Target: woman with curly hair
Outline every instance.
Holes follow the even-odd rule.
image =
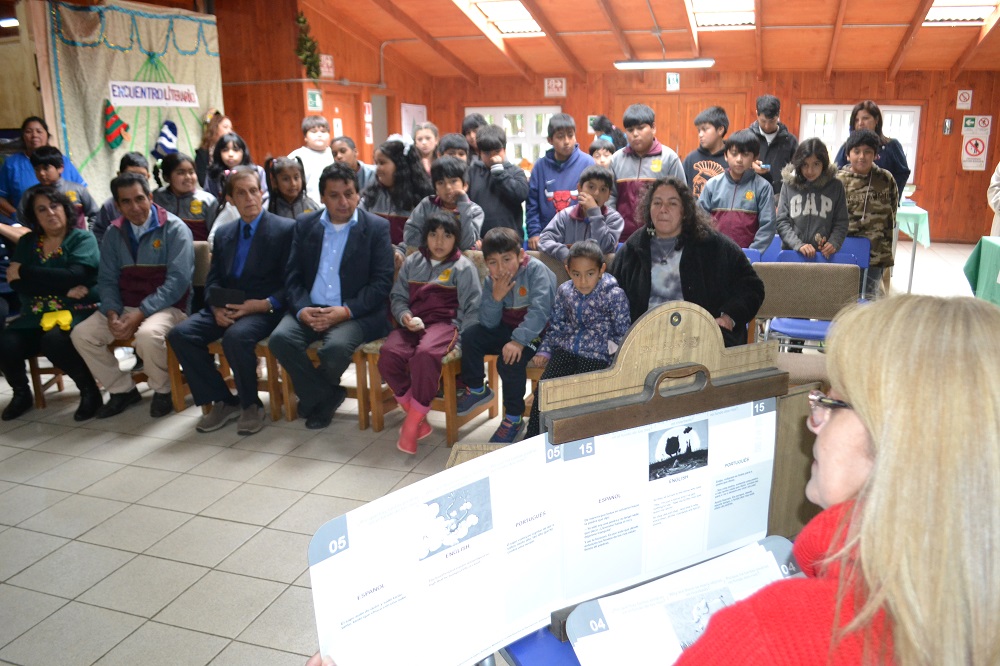
[[[697,205],[685,181],[669,175],[654,182],[646,190],[636,211],[636,222],[639,228],[616,254],[610,271],[629,298],[632,322],[657,305],[673,301],[687,301],[699,305],[715,317],[727,347],[747,343],[747,324],[754,318],[764,298],[764,286],[742,251],[733,241],[713,229],[708,214]]]

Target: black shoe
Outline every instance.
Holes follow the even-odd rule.
[[[15,419],[30,411],[34,405],[33,396],[29,388],[18,389],[14,388],[11,400],[0,416],[4,422]]]
[[[144,373],[144,362],[142,358],[136,355],[136,361],[133,367],[130,372],[134,374]]]
[[[98,409],[96,415],[96,419],[102,419],[117,415],[121,413],[130,406],[141,402],[141,396],[137,388],[124,393],[111,393],[108,402]]]
[[[328,427],[332,421],[333,416],[335,412],[343,403],[346,397],[346,391],[338,387],[332,401],[325,405],[319,405],[314,407],[305,424],[307,429],[322,429]]]
[[[95,386],[90,388],[81,390],[80,401],[79,407],[74,414],[74,420],[78,422],[89,420],[94,417],[103,405],[103,398],[99,389]]]
[[[152,399],[150,407],[150,416],[154,418],[162,417],[171,414],[173,410],[172,396],[170,392],[161,393],[155,392]]]

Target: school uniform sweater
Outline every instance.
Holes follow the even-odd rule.
[[[870,267],[893,267],[892,240],[896,212],[899,199],[895,180],[889,171],[873,165],[871,172],[866,175],[855,174],[849,167],[844,167],[837,173],[837,177],[845,186],[849,221],[848,235],[868,238],[871,244],[870,259]]]
[[[500,302],[493,299],[493,279],[488,275],[483,285],[479,315],[480,325],[489,328],[497,328],[502,324],[514,328],[511,339],[534,350],[536,340],[545,328],[551,313],[557,284],[555,274],[539,260],[524,254],[520,267],[514,277],[514,286]]]
[[[853,620],[860,603],[851,589],[846,590],[837,617],[837,599],[841,569],[838,564],[825,565],[823,561],[829,553],[836,552],[840,544],[836,540],[840,523],[852,510],[852,503],[845,503],[828,508],[811,520],[795,540],[793,551],[796,560],[807,577],[786,579],[772,583],[749,597],[713,614],[703,635],[680,656],[674,666],[728,666],[733,663],[748,666],[855,666],[864,662],[864,633],[853,632],[834,642],[835,627],[844,627]],[[878,611],[872,622],[873,633],[870,654],[874,659],[887,658],[892,663],[892,638],[890,624],[883,611]]]
[[[794,166],[788,165],[782,173],[784,184],[779,199],[776,223],[776,229],[782,240],[783,249],[798,250],[803,244],[813,244],[817,250],[822,246],[821,238],[831,243],[839,251],[848,232],[848,212],[844,187],[837,177],[837,169],[833,164],[812,183],[801,183],[796,182]]]
[[[584,211],[578,203],[557,213],[541,233],[539,246],[542,251],[565,264],[569,257],[569,246],[577,242],[590,239],[596,241],[604,254],[613,253],[616,249],[624,224],[620,214],[616,211],[605,206],[599,208],[595,207]]]
[[[270,201],[268,207],[268,211],[278,216],[293,219],[297,218],[300,215],[313,212],[320,210],[320,205],[315,202],[309,195],[308,197],[304,188],[292,203],[287,202],[278,192]]]
[[[393,316],[402,326],[402,317],[407,314],[418,317],[428,326],[438,323],[451,323],[461,333],[466,327],[479,321],[478,313],[481,296],[481,288],[478,272],[474,264],[456,249],[450,257],[434,266],[426,247],[412,254],[404,261],[390,294],[390,305]]]
[[[619,241],[625,242],[642,224],[635,220],[635,212],[641,197],[649,182],[669,175],[686,182],[683,166],[676,152],[654,140],[652,146],[646,155],[638,156],[629,145],[613,154],[611,167],[615,177],[615,185],[608,205],[620,212],[625,225]]]
[[[466,194],[461,194],[456,201],[457,207],[454,211],[444,208],[440,198],[435,195],[428,196],[416,205],[405,224],[403,234],[403,243],[400,250],[405,254],[407,248],[419,248],[422,244],[425,225],[429,216],[436,211],[444,211],[456,217],[460,227],[460,237],[457,241],[456,247],[461,251],[475,249],[476,243],[480,237],[480,230],[483,224],[484,216],[483,208],[470,200]]]
[[[468,193],[469,198],[481,207],[484,213],[484,218],[480,233],[482,237],[490,230],[497,227],[512,228],[522,239],[524,232],[524,213],[522,207],[528,195],[529,189],[528,179],[520,167],[508,162],[497,165],[488,166],[476,158],[468,167],[469,188]]]
[[[580,176],[585,169],[595,163],[591,156],[581,150],[577,144],[568,159],[561,162],[555,159],[555,149],[550,149],[533,166],[530,179],[525,218],[528,237],[537,237],[559,211],[576,204],[578,183]]]
[[[610,363],[612,355],[609,349],[609,343],[614,343],[616,349],[621,343],[631,324],[628,299],[612,275],[605,273],[591,293],[584,295],[575,288],[571,280],[559,285],[549,324],[537,355],[549,358],[556,347],[581,357]]]
[[[723,173],[728,166],[725,147],[717,152],[711,153],[700,146],[698,148],[690,152],[683,161],[683,166],[687,182],[695,198],[699,197],[706,183],[712,178]]]
[[[379,183],[373,188],[365,191],[361,198],[358,207],[388,220],[390,229],[390,238],[393,245],[403,244],[405,224],[412,211],[398,208],[393,201],[389,190]]]
[[[740,247],[756,249],[762,252],[771,244],[775,229],[775,209],[773,201],[773,190],[769,183],[750,169],[744,172],[739,182],[733,181],[728,170],[708,181],[698,201],[699,205],[713,216],[719,231],[733,239]]]
[[[76,215],[75,219],[66,222],[79,230],[87,230],[95,223],[98,213],[98,207],[85,186],[60,177],[54,185],[57,191],[67,196],[72,204]],[[17,209],[17,222],[23,226],[28,226],[25,209],[29,195],[40,185],[35,185],[25,190]]]
[[[146,317],[169,307],[175,307],[186,312],[194,267],[194,252],[191,230],[181,220],[158,205],[153,204],[151,226],[136,239],[130,224],[123,216],[113,221],[102,240],[98,285],[101,297],[100,311],[106,315],[110,312],[121,313],[124,306],[139,308]]]
[[[206,241],[208,237],[216,218],[218,210],[218,201],[215,196],[204,190],[198,188],[193,192],[179,196],[166,186],[158,189],[153,193],[153,202],[182,220],[192,231],[193,240]]]

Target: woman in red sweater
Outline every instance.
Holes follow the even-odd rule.
[[[990,665],[1000,663],[1000,458],[1000,348],[994,343],[1000,326],[1000,309],[975,299],[899,296],[842,313],[834,322],[826,360],[833,388],[827,396],[814,391],[808,427],[816,434],[807,498],[826,509],[804,528],[793,549],[807,577],[774,583],[747,599],[713,615],[703,637],[683,653],[677,664],[841,665],[870,663]]]

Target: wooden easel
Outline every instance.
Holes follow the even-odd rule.
[[[812,437],[803,424],[808,413],[807,393],[814,383],[788,390],[787,373],[778,371],[778,353],[775,341],[725,349],[718,325],[707,311],[688,302],[671,302],[652,310],[635,322],[624,341],[613,366],[593,373],[546,380],[538,386],[543,422],[554,444],[711,409],[721,400],[731,404],[771,396],[779,396],[777,446],[767,533],[793,537],[818,509],[804,500],[804,488],[809,476]],[[464,443],[453,446],[449,467],[502,447],[494,444]]]

